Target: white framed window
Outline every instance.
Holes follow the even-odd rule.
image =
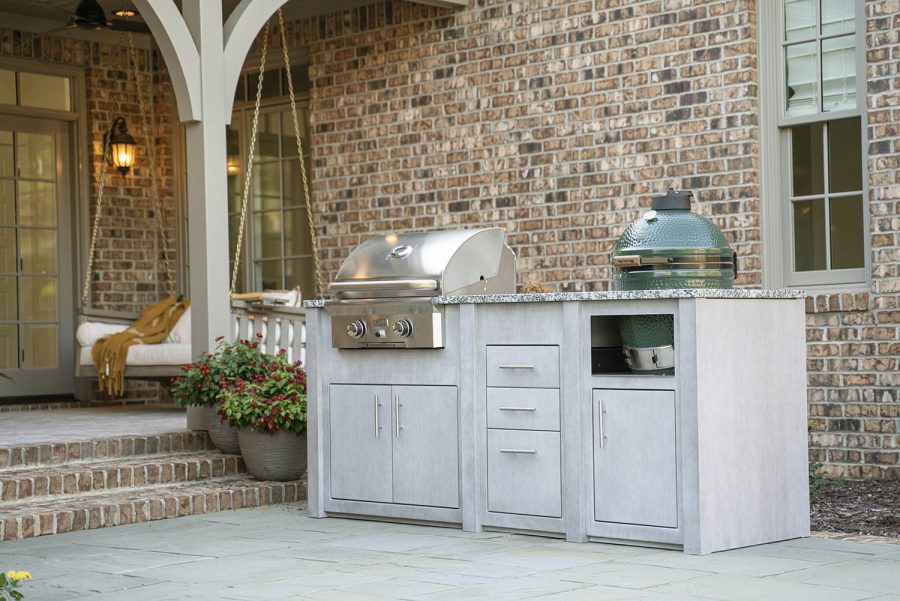
[[[302,184],[292,115],[289,102],[286,71],[279,65],[265,71],[249,202],[245,225],[242,254],[237,286],[238,291],[300,288],[304,298],[316,297],[311,237]],[[245,73],[239,81],[232,120],[227,130],[227,159],[230,256],[233,261],[240,222],[244,175],[249,148],[258,75],[255,69]],[[292,70],[307,177],[311,178],[308,101],[309,83],[307,65],[297,64]]]
[[[780,0],[760,3],[760,64],[762,111],[762,139],[764,278],[766,285],[817,288],[860,288],[866,283],[868,254],[868,219],[866,169],[865,50],[863,4],[862,0]]]

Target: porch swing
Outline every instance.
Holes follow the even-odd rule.
[[[111,394],[123,394],[125,380],[165,380],[181,373],[181,366],[192,361],[190,307],[176,292],[175,275],[170,258],[158,188],[155,152],[151,143],[148,150],[152,191],[163,258],[166,269],[169,298],[158,305],[148,308],[136,322],[81,311],[77,334],[76,377],[92,378],[101,376],[101,387]],[[270,21],[264,28],[250,143],[243,189],[240,220],[230,284],[230,300],[245,305],[296,307],[300,304],[299,290],[236,293],[251,184],[264,76],[270,35]],[[127,348],[123,369],[119,366],[120,373],[112,373],[108,361],[98,370],[93,357],[95,344],[107,338],[149,324],[154,327],[167,317],[175,317],[175,321],[165,338],[143,345],[141,339]],[[300,172],[309,226],[317,292],[321,295],[322,285],[308,181],[305,164],[282,9],[277,12]],[[100,167],[97,208],[94,216],[88,260],[82,291],[82,306],[86,307],[90,292],[96,243],[103,204],[106,164],[105,159]],[[143,121],[147,123],[146,105],[137,69],[137,58],[132,34],[128,33],[129,55]],[[109,151],[112,129],[104,138],[104,158]],[[151,115],[150,132],[154,130]],[[160,307],[160,313],[150,313]],[[113,94],[118,105],[117,93]]]

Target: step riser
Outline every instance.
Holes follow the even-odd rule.
[[[306,499],[306,482],[260,482],[246,485],[242,488],[191,492],[163,491],[156,496],[150,495],[144,499],[114,503],[92,503],[88,500],[74,499],[63,509],[0,518],[0,541],[15,540],[39,536],[122,525],[244,508],[292,502]]]
[[[158,435],[113,437],[76,442],[45,444],[21,445],[0,448],[0,470],[7,468],[20,469],[30,467],[50,466],[109,459],[119,459],[138,456],[187,452],[197,452],[215,449],[205,432],[192,432],[186,431]]]
[[[224,477],[236,476],[245,470],[240,456],[222,455],[184,461],[172,456],[168,461],[150,459],[146,463],[106,468],[99,466],[86,466],[69,470],[49,469],[47,475],[30,471],[26,474],[4,476],[0,472],[0,505],[41,497],[51,497],[103,491],[112,492],[121,488],[174,484]]]

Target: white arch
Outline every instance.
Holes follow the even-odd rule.
[[[267,21],[288,0],[241,0],[240,4],[231,12],[224,26],[224,112],[226,121],[230,123],[234,96],[246,56],[257,36]]]

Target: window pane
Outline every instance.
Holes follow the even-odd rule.
[[[19,204],[18,211],[20,225],[33,225],[56,226],[56,220],[55,184],[47,182],[41,182],[19,181]]]
[[[20,233],[20,251],[22,263],[22,272],[33,273],[54,274],[56,270],[57,247],[56,240],[56,230],[42,229],[21,228]]]
[[[254,214],[254,257],[258,259],[276,258],[282,256],[282,220],[280,211],[270,211],[272,212],[258,213]]]
[[[272,261],[263,261],[255,263],[256,269],[256,290],[279,290],[284,288],[282,281],[282,260],[274,260]]]
[[[793,206],[794,253],[796,271],[826,270],[826,239],[824,201],[820,200],[808,200],[806,201],[794,201]]]
[[[17,133],[16,138],[17,164],[18,163],[20,177],[50,180],[54,179],[55,171],[53,152],[53,135]]]
[[[805,39],[816,36],[816,23],[815,4],[816,0],[784,0],[785,40]]]
[[[852,33],[855,28],[855,0],[822,0],[822,34],[826,36],[844,33]]]
[[[0,177],[14,177],[15,173],[13,147],[13,136],[11,131],[0,131]]]
[[[233,263],[237,241],[240,218],[239,215],[229,216],[229,279],[231,276],[233,268]],[[239,259],[238,275],[236,285],[236,291],[240,292],[243,291],[243,279],[244,273],[243,260]],[[248,242],[246,237],[242,243],[245,249]]]
[[[303,299],[310,299],[318,297],[315,285],[314,267],[312,258],[305,258],[303,259],[290,259],[286,261],[286,282],[288,290],[299,286]]]
[[[22,325],[22,336],[23,368],[29,369],[40,368],[56,368],[58,364],[58,325],[42,324],[40,325]]]
[[[24,106],[68,111],[71,110],[70,91],[70,80],[66,77],[20,72],[19,76],[20,90],[20,104]]]
[[[11,227],[0,228],[0,272],[13,273],[17,273],[16,229]],[[1,315],[0,319],[5,319]]]
[[[282,154],[283,157],[293,157],[297,156],[297,150],[296,135],[294,130],[293,117],[291,111],[287,110],[282,113],[282,141],[283,145]],[[305,108],[297,107],[297,114],[298,123],[303,149],[304,155],[308,157],[309,149],[308,112]]]
[[[7,321],[13,321],[17,319],[18,310],[17,309],[17,278],[12,276],[0,277],[0,320]]]
[[[55,321],[57,317],[57,280],[53,277],[20,277],[21,311],[23,320],[44,321]]]
[[[15,184],[13,180],[0,180],[0,224],[5,225],[14,225],[16,221],[15,204]]]
[[[310,92],[309,68],[308,64],[291,65],[291,78],[293,81],[295,95],[302,95]],[[288,95],[289,91],[287,73],[285,69],[282,69],[282,85],[283,95]]]
[[[280,114],[277,112],[259,114],[258,127],[258,135],[255,152],[255,161],[261,161],[279,159],[279,152],[281,135]],[[249,125],[252,129],[252,113],[249,118]]]
[[[285,236],[285,256],[311,255],[312,251],[307,214],[305,209],[295,209],[284,212]]]
[[[852,35],[822,41],[823,112],[856,107],[856,81],[855,77],[856,63],[854,36]]]
[[[862,190],[861,126],[859,118],[854,118],[830,122],[828,126],[829,192],[846,192]]]
[[[0,369],[18,369],[18,337],[17,326],[13,324],[4,324],[0,326]]]
[[[817,113],[816,86],[817,73],[816,66],[816,42],[810,42],[785,47],[787,85],[786,96],[786,114],[792,116]]]
[[[280,96],[280,83],[281,77],[280,68],[265,69],[263,80],[262,95],[263,99],[271,98]],[[255,102],[257,94],[258,76],[258,69],[247,74],[247,97],[249,101]]]
[[[864,266],[864,220],[862,196],[851,196],[853,197],[831,198],[829,202],[831,243],[831,269],[860,268]]]
[[[15,72],[13,71],[0,69],[0,104],[13,105],[17,104],[16,95],[16,87]]]
[[[254,201],[254,210],[281,209],[280,162],[276,162],[262,163],[253,165],[253,177],[252,186]]]
[[[305,207],[306,205],[299,163],[298,159],[291,159],[283,162],[284,207]],[[309,168],[310,165],[307,159],[306,163],[307,171],[307,179],[311,175]]]
[[[823,135],[823,124],[818,123],[806,125],[796,126],[791,129],[793,196],[806,196],[824,193]]]

